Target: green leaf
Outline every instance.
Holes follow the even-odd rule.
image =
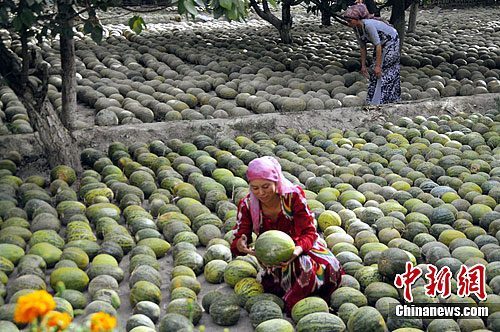
[[[26,8],[24,8],[20,15],[19,15],[23,24],[28,27],[31,27],[33,24],[35,20],[35,18],[32,11],[30,9]]]
[[[213,10],[213,14],[215,19],[217,19],[223,16],[224,14],[224,10],[221,10],[223,9],[219,7],[219,8]]]
[[[0,18],[1,26],[8,22],[9,18],[8,12],[5,7],[0,7]]]
[[[90,21],[86,21],[83,28],[83,32],[86,34],[88,34],[92,32],[93,30],[93,25]]]
[[[206,5],[204,1],[202,0],[194,0],[195,4],[199,7],[204,8],[206,8]]]
[[[130,19],[129,20],[129,27],[136,33],[138,34],[143,31],[142,30],[146,28],[145,22],[141,16],[135,16]]]
[[[277,7],[277,1],[275,0],[268,0],[268,3],[271,4],[272,7],[275,8]]]
[[[198,12],[194,4],[193,0],[183,0],[184,6],[188,13],[192,15],[192,16],[196,16],[198,13]]]
[[[229,20],[238,20],[239,18],[239,13],[236,7],[234,5],[234,7],[227,11],[227,16]]]
[[[103,35],[103,30],[101,26],[100,25],[95,25],[97,26],[94,26],[92,31],[91,33],[91,37],[94,42],[99,43],[102,41]]]
[[[23,24],[20,17],[18,16],[16,16],[12,21],[13,28],[17,31],[21,31],[23,26]]]
[[[228,10],[231,10],[233,6],[232,0],[219,0],[220,5],[223,9],[224,8]]]

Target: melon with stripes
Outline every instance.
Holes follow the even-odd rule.
[[[293,307],[291,313],[292,318],[294,322],[298,322],[301,319],[307,315],[312,313],[323,312],[328,313],[329,311],[328,305],[324,299],[317,297],[307,297],[297,302]]]
[[[240,306],[244,306],[249,298],[255,296],[264,292],[264,289],[261,283],[259,283],[256,279],[252,278],[243,278],[235,285],[234,290],[238,297]]]
[[[297,332],[307,332],[320,331],[341,332],[346,330],[346,327],[342,319],[337,316],[327,312],[317,312],[306,315],[298,321],[296,328]]]
[[[255,243],[255,252],[258,260],[266,265],[273,266],[279,265],[282,262],[288,261],[292,256],[295,246],[293,239],[286,233],[276,230],[271,230],[263,233],[258,237]]]
[[[226,267],[224,271],[224,281],[232,287],[233,287],[242,279],[248,277],[257,277],[257,271],[254,266],[249,263],[245,261],[239,260],[234,260],[229,263]]]

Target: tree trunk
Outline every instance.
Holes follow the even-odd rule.
[[[331,16],[329,12],[321,10],[321,22],[322,26],[331,26]]]
[[[291,32],[292,24],[291,5],[289,1],[284,1],[282,4],[282,14],[281,25],[279,29],[280,36],[281,40],[284,44],[290,44],[293,42],[293,38]]]
[[[409,18],[408,28],[407,32],[410,33],[411,33],[415,32],[417,20],[417,16],[419,5],[418,1],[411,4]]]
[[[56,113],[47,97],[48,79],[48,67],[47,63],[43,63],[37,64],[35,75],[43,82],[38,86],[34,86],[28,80],[27,84],[20,84],[22,81],[22,68],[12,51],[7,48],[3,42],[0,42],[0,74],[6,81],[16,94],[25,107],[34,130],[37,131],[40,143],[44,149],[50,167],[62,164],[68,165],[77,171],[81,170],[79,150],[75,140],[64,126]],[[22,50],[22,54],[30,54],[26,50]]]
[[[60,36],[60,52],[62,72],[62,88],[61,92],[62,108],[60,115],[62,123],[67,129],[72,130],[74,127],[75,122],[77,105],[76,88],[77,83],[76,78],[75,49],[73,34],[73,18],[63,17],[61,18],[62,30]],[[67,5],[60,2],[58,4],[59,12],[63,15],[67,15],[64,13],[71,13]]]
[[[405,23],[405,2],[403,1],[394,1],[394,3],[392,7],[391,17],[390,18],[390,22],[398,32],[400,40],[400,48],[402,48],[404,41],[406,24]]]
[[[374,0],[365,0],[364,2],[367,8],[370,13],[375,15],[376,16],[380,16],[380,11],[376,4]]]
[[[322,26],[331,26],[331,13],[330,9],[329,2],[325,1],[321,1],[319,5],[319,9],[321,13],[321,22]]]
[[[41,103],[34,105],[23,97],[22,100],[27,110],[31,123],[38,133],[38,139],[40,143],[44,148],[50,167],[62,164],[70,166],[78,172],[81,171],[80,156],[77,144],[67,129],[63,125],[52,105],[46,96]]]

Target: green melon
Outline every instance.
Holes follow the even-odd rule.
[[[174,300],[180,298],[189,298],[195,300],[197,299],[197,295],[194,291],[189,288],[185,287],[177,287],[171,291],[170,298],[172,300]]]
[[[98,220],[103,217],[108,217],[118,221],[120,220],[120,215],[121,211],[116,205],[109,203],[99,203],[89,206],[86,210],[86,215],[92,223]]]
[[[89,258],[86,252],[83,250],[77,247],[66,247],[62,252],[61,256],[61,260],[65,260],[63,259],[74,261],[80,269],[84,269],[88,266],[89,262]]]
[[[202,299],[202,306],[205,311],[205,312],[209,312],[209,309],[212,303],[216,300],[224,297],[224,295],[221,291],[217,290],[211,290],[204,295]]]
[[[17,277],[10,282],[7,286],[8,297],[11,298],[16,292],[24,290],[46,290],[47,287],[45,281],[40,277],[35,275],[28,274]]]
[[[352,315],[358,308],[358,306],[353,303],[351,303],[347,302],[342,304],[337,311],[337,316],[339,316],[346,325],[348,321],[349,321],[349,319]]]
[[[283,315],[280,306],[275,303],[274,301],[264,300],[253,306],[252,307],[249,314],[252,325],[254,328],[263,322],[269,320],[274,319],[278,319],[283,318]]]
[[[232,259],[232,254],[230,248],[223,244],[214,244],[207,248],[207,249],[203,256],[205,264],[213,260],[222,260],[228,262]]]
[[[359,283],[362,289],[366,288],[368,285],[374,282],[381,281],[382,277],[379,272],[377,268],[378,267],[370,266],[364,266],[355,272],[354,276]]]
[[[166,313],[161,319],[159,326],[159,332],[175,332],[179,331],[184,330],[188,331],[193,330],[194,327],[192,322],[185,316],[177,313]]]
[[[188,250],[184,250],[175,255],[174,261],[174,266],[178,266],[181,265],[186,266],[192,269],[196,275],[202,274],[204,265],[203,257],[195,251]]]
[[[138,303],[137,303],[133,310],[134,315],[135,314],[143,314],[150,318],[153,322],[157,322],[160,316],[160,307],[156,304],[152,302],[148,301],[142,301]]]
[[[55,296],[54,299],[56,306],[54,310],[60,312],[69,314],[71,317],[75,317],[74,316],[73,308],[70,302],[63,298],[62,298]]]
[[[180,265],[173,268],[170,279],[172,280],[174,278],[178,276],[189,276],[193,278],[196,278],[196,275],[192,269],[186,266]]]
[[[268,266],[276,266],[283,262],[288,261],[291,257],[295,248],[295,243],[289,235],[283,232],[276,230],[271,230],[263,233],[259,236],[255,242],[255,253],[258,260]]]
[[[86,296],[81,292],[73,289],[67,289],[57,294],[60,297],[65,299],[66,300],[72,305],[73,309],[85,309],[86,305],[88,304],[88,300]]]
[[[181,275],[182,276],[177,276],[172,279],[170,285],[170,290],[172,291],[177,288],[182,287],[188,288],[192,290],[197,294],[201,291],[201,286],[197,279],[189,276],[185,276]]]
[[[212,260],[207,263],[204,268],[204,275],[207,282],[214,284],[218,284],[224,281],[224,276],[225,270],[228,264],[226,261],[215,259],[217,260]]]
[[[400,274],[404,272],[406,267],[406,262],[410,261],[409,257],[404,250],[396,248],[389,248],[381,252],[378,262],[378,270],[380,274],[386,277],[390,280],[393,280],[397,274]]]
[[[80,291],[85,291],[89,282],[89,278],[85,272],[77,268],[67,267],[64,267],[53,270],[50,276],[50,281],[51,287],[55,289],[57,283],[60,282],[64,283],[66,289],[72,289]]]
[[[455,332],[459,332],[461,331],[459,326],[457,322],[456,322],[452,319],[434,319],[434,320],[430,322],[428,326],[426,331],[431,332],[439,332],[444,331]]]
[[[38,255],[44,259],[48,267],[52,267],[60,260],[62,253],[60,249],[48,243],[44,242],[43,243],[39,243],[30,248],[28,252],[30,254]]]
[[[346,326],[342,320],[337,316],[330,313],[324,312],[317,312],[306,315],[298,321],[296,328],[297,332],[315,332],[320,331],[337,332],[341,332],[346,330]]]
[[[19,330],[17,326],[13,323],[9,321],[5,320],[0,320],[0,331],[11,332],[19,332]]]
[[[247,312],[250,312],[253,305],[262,302],[260,301],[269,300],[275,302],[280,307],[283,312],[285,305],[285,304],[283,300],[281,298],[274,294],[270,293],[262,293],[249,298],[245,304],[245,310],[247,310]]]
[[[293,307],[291,311],[291,316],[294,322],[298,322],[300,319],[309,314],[318,312],[322,312],[329,313],[328,305],[324,299],[317,297],[307,297],[297,302]]]
[[[374,305],[380,298],[385,297],[390,297],[395,299],[399,299],[399,295],[398,291],[395,287],[388,283],[382,282],[374,282],[365,287],[364,293],[370,305]]]
[[[70,185],[76,180],[76,174],[74,170],[70,167],[65,165],[58,165],[51,170],[50,175],[51,181],[58,179],[62,180],[66,182]]]
[[[156,258],[159,258],[164,257],[167,252],[170,248],[170,244],[166,241],[158,238],[145,238],[147,239],[143,239],[136,244],[139,245],[144,245],[149,247],[155,252]]]
[[[352,314],[347,323],[347,327],[350,332],[360,332],[364,331],[379,332],[386,332],[387,328],[386,324],[382,316],[375,308],[368,306],[363,307],[359,308]]]
[[[138,302],[145,301],[150,301],[159,304],[162,296],[161,291],[158,287],[150,282],[146,281],[138,281],[132,286],[130,293],[130,301],[132,306],[135,306]]]
[[[87,270],[87,274],[91,280],[98,276],[103,275],[107,275],[113,277],[119,284],[124,278],[124,271],[119,267],[112,266],[104,264],[101,264],[97,265],[91,264],[89,268]],[[143,267],[142,265],[141,268]]]
[[[444,230],[439,236],[438,240],[443,243],[447,246],[454,240],[460,238],[466,238],[466,235],[463,233],[457,230]]]
[[[240,308],[237,304],[227,301],[223,298],[218,298],[220,299],[215,299],[212,303],[209,308],[209,312],[212,319],[217,325],[226,326],[231,326],[237,324],[240,317]]]
[[[196,326],[200,320],[202,316],[202,309],[200,305],[195,301],[191,299],[182,298],[180,299],[176,299],[172,301],[167,305],[166,309],[166,313],[175,313],[180,314],[186,317],[191,319],[191,322]]]
[[[106,254],[99,254],[93,258],[92,263],[94,265],[99,265],[104,264],[116,267],[118,266],[118,263],[114,257],[110,255]]]
[[[0,243],[0,257],[7,259],[13,263],[13,264],[17,264],[22,257],[23,257],[25,253],[23,249],[17,245],[5,243]]]
[[[224,281],[233,288],[237,283],[237,282],[244,278],[249,277],[256,277],[257,271],[253,265],[245,261],[239,260],[234,260],[229,263],[226,267],[224,271]]]
[[[330,304],[333,309],[338,310],[342,304],[347,303],[351,303],[357,306],[357,307],[361,307],[367,305],[368,301],[366,297],[363,293],[358,290],[351,287],[340,287],[333,292],[330,297]]]
[[[333,226],[341,226],[342,222],[340,216],[335,212],[336,211],[326,210],[319,215],[318,221],[318,225],[320,229],[324,232],[328,227]]]
[[[284,319],[278,318],[273,319],[267,320],[261,323],[255,328],[255,332],[293,332],[294,330],[293,325],[288,321]]]
[[[264,292],[264,289],[261,283],[259,283],[256,279],[252,278],[243,278],[235,284],[234,290],[239,299],[239,305],[244,306],[247,300],[251,297],[255,296]]]

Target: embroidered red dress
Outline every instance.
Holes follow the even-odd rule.
[[[290,235],[297,246],[302,246],[303,253],[297,258],[285,269],[278,267],[261,271],[261,281],[266,292],[270,292],[282,297],[286,305],[286,311],[290,312],[296,302],[308,296],[319,296],[329,303],[331,294],[339,285],[344,272],[339,262],[321,241],[314,225],[314,217],[309,208],[303,190],[299,188],[298,192],[294,192],[281,196],[281,210],[275,222],[260,212],[260,233],[270,230],[280,230]],[[238,240],[244,233],[251,242],[252,224],[249,203],[250,205],[249,195],[240,201],[238,208],[237,223],[234,229],[235,237],[231,245],[233,255],[244,255],[235,247]]]

